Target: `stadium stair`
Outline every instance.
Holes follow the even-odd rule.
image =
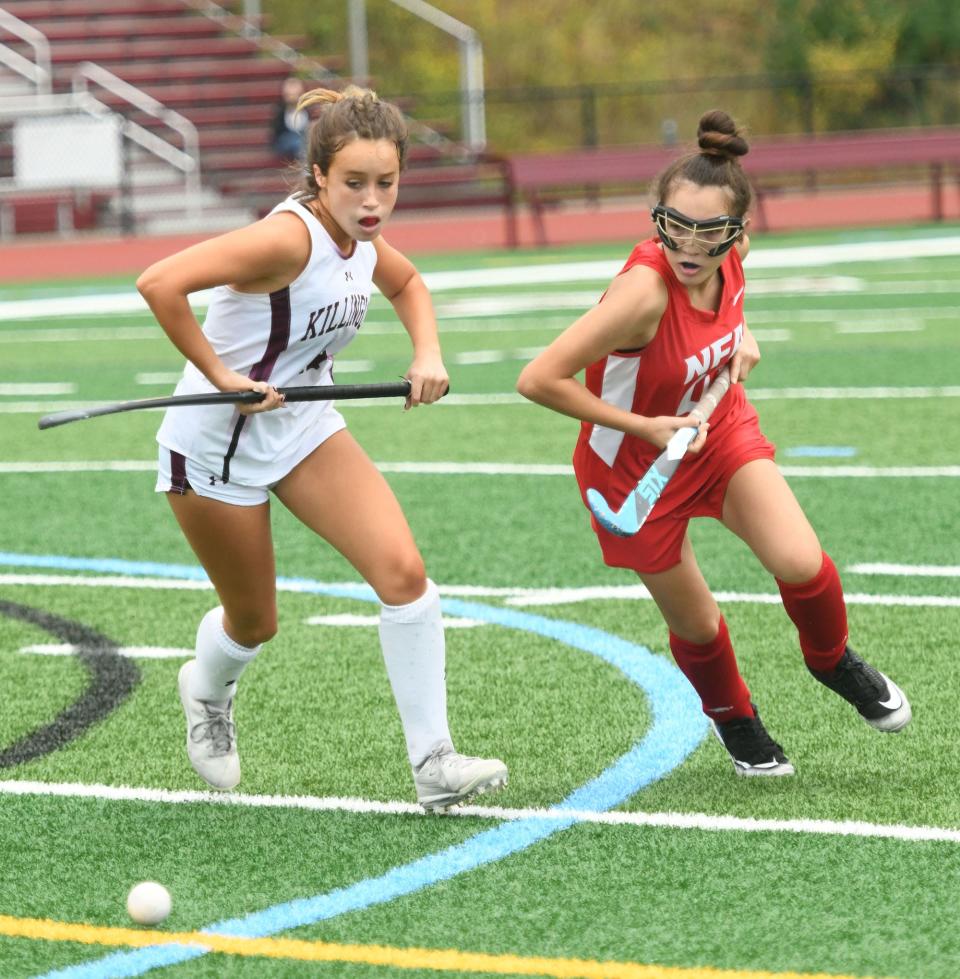
[[[290,61],[264,51],[257,41],[194,9],[187,0],[0,0],[5,10],[44,33],[51,45],[54,92],[70,92],[76,66],[92,61],[191,121],[198,128],[202,185],[201,214],[191,222],[184,214],[184,181],[173,168],[134,146],[130,156],[130,199],[137,233],[166,233],[234,227],[262,213],[268,201],[274,204],[289,188],[286,166],[269,148],[269,123],[284,79],[293,72]],[[95,98],[166,138],[171,132],[103,87],[90,86]],[[0,177],[12,174],[12,149],[0,140]],[[17,231],[40,230],[26,215],[17,221]],[[0,42],[27,53],[17,40],[5,35]],[[287,46],[303,39],[283,39]]]

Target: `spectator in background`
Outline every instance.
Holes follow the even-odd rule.
[[[305,154],[305,136],[309,121],[308,113],[297,109],[297,104],[304,91],[304,83],[300,78],[290,76],[283,82],[280,99],[275,108],[271,126],[271,145],[276,154],[286,160],[302,160]]]

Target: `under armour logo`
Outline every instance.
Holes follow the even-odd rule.
[[[346,272],[345,270],[345,280],[348,281],[353,281],[352,271],[347,270]]]
[[[209,485],[212,487],[216,485],[217,481],[217,477],[213,475],[209,475]]]

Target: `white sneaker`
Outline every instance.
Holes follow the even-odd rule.
[[[509,779],[506,765],[498,759],[484,759],[465,756],[455,751],[448,741],[437,746],[431,753],[414,771],[414,780],[419,804],[428,812],[442,812],[475,796],[504,787]]]
[[[214,703],[197,700],[188,694],[189,679],[196,661],[191,659],[181,667],[178,677],[178,688],[187,723],[187,733],[186,744],[188,757],[194,770],[211,786],[220,790],[230,790],[240,782],[240,767],[236,744],[236,731],[233,719],[233,700],[228,700],[223,708]]]

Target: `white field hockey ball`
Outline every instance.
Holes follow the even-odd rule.
[[[127,898],[127,910],[131,919],[138,924],[151,925],[158,924],[167,918],[170,913],[172,905],[170,893],[162,884],[152,881],[144,881],[134,886],[130,891]]]

